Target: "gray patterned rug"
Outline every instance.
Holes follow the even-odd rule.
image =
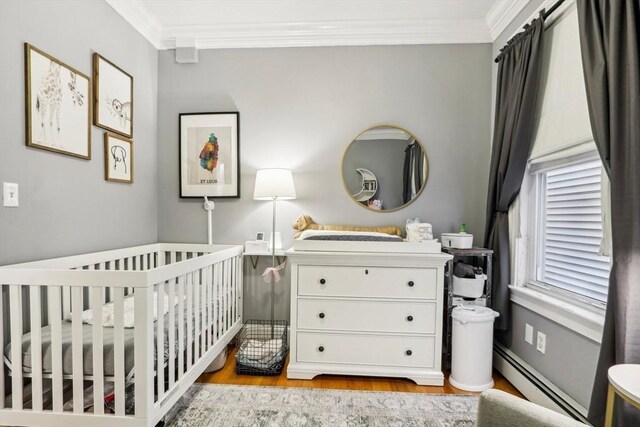
[[[246,426],[265,427],[296,426],[439,426],[475,426],[477,396],[408,393],[330,390],[324,389],[222,385],[195,383],[167,415],[166,425],[173,427],[223,426],[227,427]]]

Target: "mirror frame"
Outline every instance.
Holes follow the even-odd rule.
[[[355,203],[368,211],[382,213],[388,213],[400,210],[408,206],[418,199],[426,187],[429,180],[430,169],[429,158],[424,146],[413,133],[399,126],[387,124],[380,124],[368,128],[355,135],[347,145],[342,154],[340,164],[340,173],[342,180],[342,186],[349,199]],[[347,153],[352,143],[361,135],[369,131],[381,127],[395,128],[399,129],[412,136],[421,147],[425,157],[426,171],[426,175],[424,184],[416,194],[410,201],[392,209],[385,209],[379,210],[370,208],[354,199],[354,198],[347,186],[344,174],[343,164]]]

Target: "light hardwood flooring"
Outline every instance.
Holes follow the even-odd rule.
[[[444,386],[418,386],[412,380],[397,378],[367,377],[332,375],[320,375],[311,380],[289,380],[286,376],[286,367],[280,375],[275,377],[240,375],[235,373],[235,349],[231,349],[224,368],[214,373],[200,375],[198,382],[222,384],[266,386],[297,387],[354,390],[373,391],[384,391],[445,394],[478,394],[457,389],[446,380]],[[494,388],[499,389],[519,397],[524,398],[513,385],[495,370],[493,377],[495,384]],[[449,373],[445,372],[447,379]]]

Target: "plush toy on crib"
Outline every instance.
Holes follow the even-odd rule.
[[[295,237],[297,238],[304,230],[327,230],[350,231],[358,231],[373,232],[386,233],[392,235],[403,236],[400,228],[393,226],[358,226],[336,225],[320,225],[315,223],[309,215],[303,214],[296,219],[292,226],[298,232]]]

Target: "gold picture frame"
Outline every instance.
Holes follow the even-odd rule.
[[[127,183],[134,183],[134,154],[133,141],[117,134],[106,132],[104,136],[105,175],[105,180],[114,182]]]
[[[63,62],[26,42],[25,45],[25,69],[26,145],[32,147],[84,159],[91,160],[91,127],[92,107],[91,78]]]
[[[130,139],[133,138],[134,120],[134,77],[98,53],[93,52],[93,97],[94,101],[93,116],[93,124],[110,132],[122,135]]]

